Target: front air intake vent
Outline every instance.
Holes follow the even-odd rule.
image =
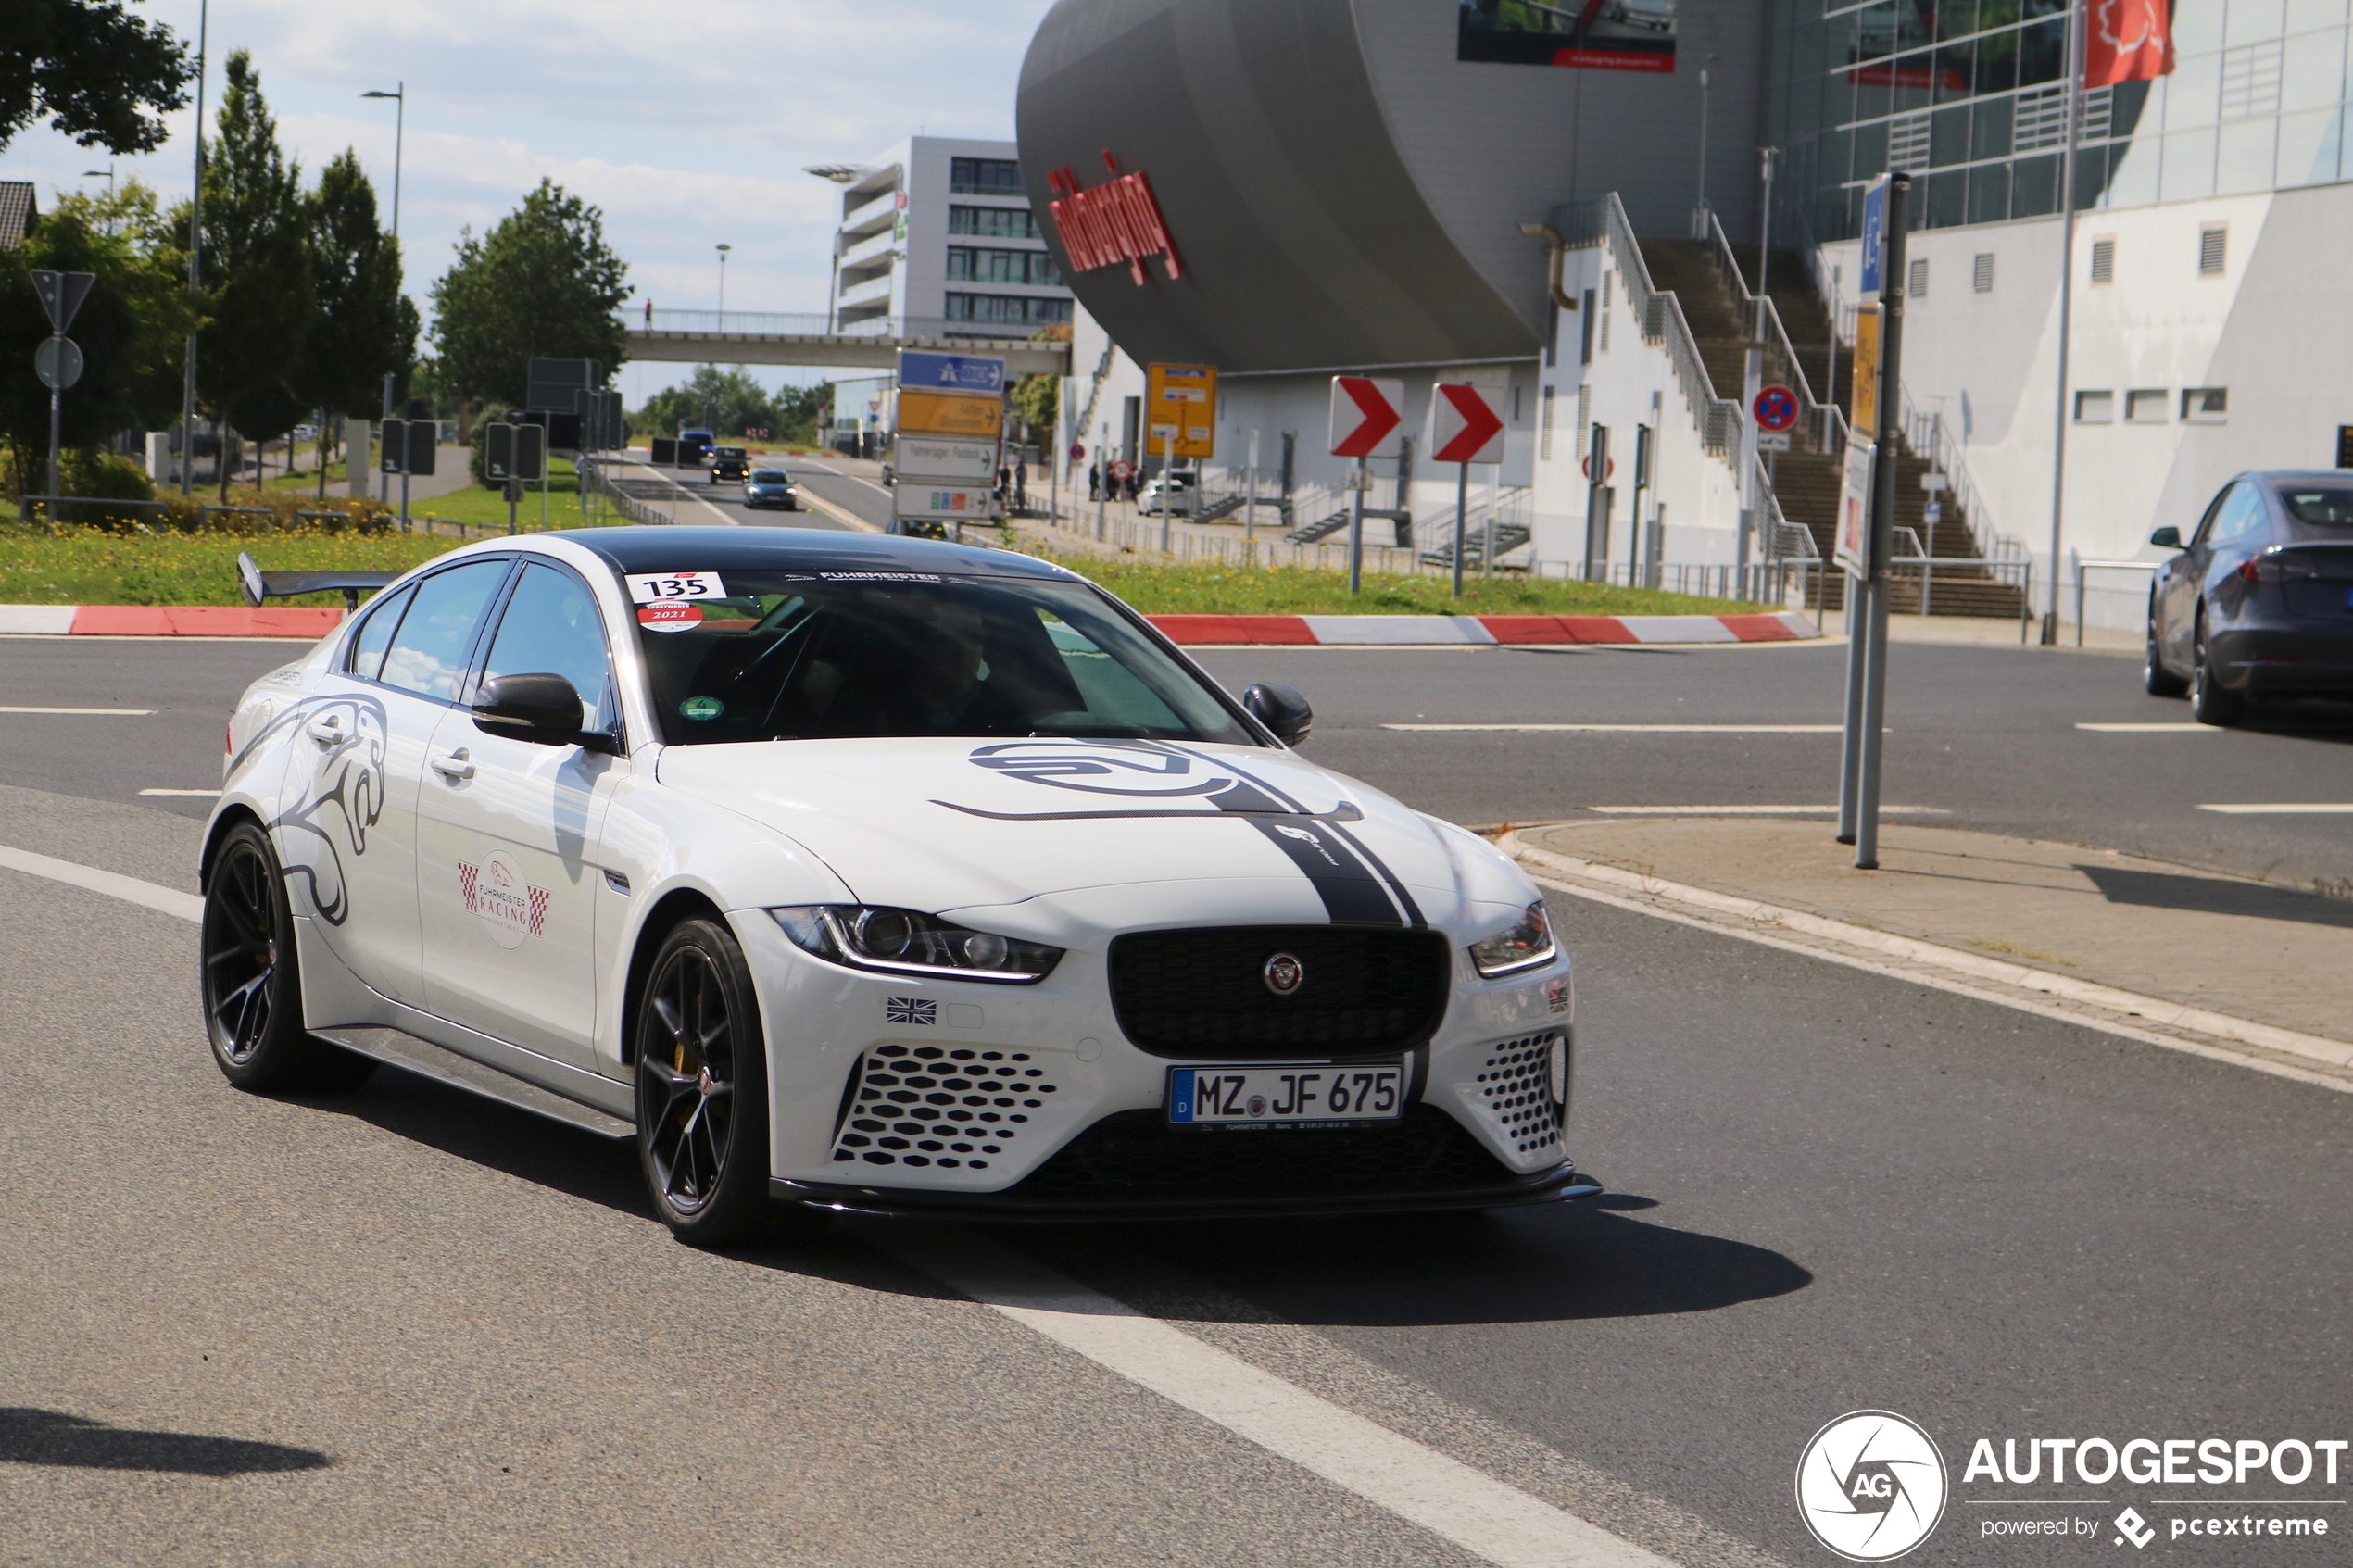
[[[1116,938],[1109,952],[1111,991],[1117,1019],[1130,1040],[1149,1053],[1179,1060],[1238,1060],[1378,1055],[1412,1049],[1427,1042],[1445,1013],[1453,958],[1444,937],[1436,932],[1331,926],[1215,928],[1134,934]],[[1296,965],[1295,985],[1287,990],[1269,984],[1270,966],[1282,980],[1292,973],[1277,960],[1288,958]]]
[[[879,1046],[861,1058],[832,1154],[837,1163],[985,1170],[1016,1140],[1059,1091],[1027,1053],[893,1044]]]

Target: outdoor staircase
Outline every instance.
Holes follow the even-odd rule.
[[[1531,530],[1524,524],[1505,523],[1497,526],[1494,532],[1495,556],[1499,561],[1513,550],[1528,544],[1532,536]],[[1465,540],[1464,558],[1466,568],[1482,568],[1485,564],[1486,528],[1482,525],[1470,531]],[[1438,548],[1423,552],[1421,559],[1426,564],[1451,568],[1454,555],[1454,543],[1449,539]]]
[[[1285,543],[1301,545],[1317,542],[1347,527],[1352,514],[1349,509],[1342,509],[1327,517],[1299,528],[1285,536]]]
[[[1751,308],[1734,294],[1712,258],[1709,243],[1685,239],[1645,239],[1641,250],[1655,288],[1675,292],[1717,394],[1737,397],[1744,386],[1746,352],[1755,345]],[[1831,322],[1800,252],[1793,249],[1771,253],[1768,290],[1802,370],[1816,392],[1844,408],[1852,383],[1848,354],[1839,353],[1834,383],[1831,375]],[[1808,414],[1792,432],[1793,450],[1768,457],[1774,494],[1788,522],[1806,528],[1825,563],[1831,561],[1842,466],[1839,456],[1822,449],[1819,420]],[[1897,454],[1895,527],[1911,529],[1931,556],[1950,558],[1980,555],[1958,498],[1947,493],[1932,537],[1919,481],[1931,466],[1906,445]],[[1929,594],[1929,608],[1937,615],[2018,619],[2024,612],[2020,589],[1967,567],[1941,567]],[[1896,613],[1919,613],[1921,596],[1919,568],[1896,567],[1892,580],[1891,608]],[[1843,608],[1844,573],[1832,570],[1820,573],[1818,609]]]

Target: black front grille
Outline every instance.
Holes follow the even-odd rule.
[[[1214,928],[1134,934],[1114,939],[1108,957],[1112,997],[1121,1028],[1138,1047],[1158,1056],[1189,1060],[1221,1060],[1381,1054],[1410,1049],[1426,1042],[1445,1014],[1452,959],[1445,939],[1436,932],[1326,926]],[[1303,975],[1294,994],[1278,996],[1265,985],[1266,962],[1277,953],[1297,959]]]
[[[1399,1122],[1348,1128],[1247,1131],[1172,1128],[1157,1110],[1117,1112],[1095,1123],[1005,1195],[1011,1200],[1271,1200],[1432,1194],[1502,1186],[1516,1178],[1451,1116],[1432,1106],[1416,1104]]]

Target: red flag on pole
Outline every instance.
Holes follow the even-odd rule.
[[[2087,13],[2084,86],[2088,88],[2156,78],[2172,73],[2176,64],[2166,0],[2083,0]]]

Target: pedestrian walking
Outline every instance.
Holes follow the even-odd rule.
[[[1101,487],[1102,476],[1100,463],[1090,463],[1088,471],[1088,499],[1090,504],[1100,503],[1102,499]]]

